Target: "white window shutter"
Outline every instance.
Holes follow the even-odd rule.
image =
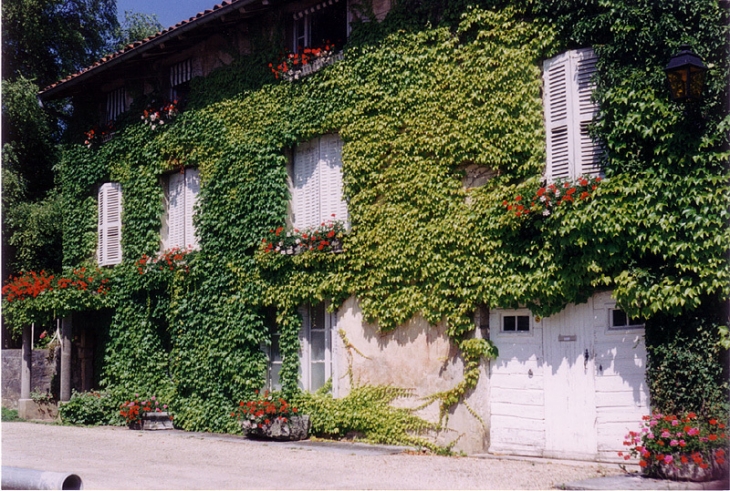
[[[579,135],[577,136],[576,159],[577,164],[576,175],[597,175],[600,171],[600,163],[602,151],[602,146],[591,138],[588,130],[589,126],[598,113],[598,104],[591,100],[595,86],[594,75],[596,71],[597,56],[591,48],[573,51],[572,56],[575,85],[574,83],[575,93],[577,103],[575,109]]]
[[[347,205],[343,197],[342,186],[342,141],[337,134],[320,137],[320,157],[318,165],[319,175],[320,214],[319,219],[320,223],[335,219],[347,222]]]
[[[100,266],[119,264],[122,259],[121,237],[122,221],[121,223],[122,201],[122,192],[120,183],[105,183],[100,188],[98,194],[98,241],[97,256],[98,262]]]
[[[198,169],[187,169],[185,172],[185,198],[184,221],[184,240],[180,247],[198,249],[198,243],[193,222],[194,211],[200,187],[200,178]]]
[[[546,179],[551,180],[570,177],[571,172],[571,131],[572,117],[571,113],[572,91],[570,87],[570,60],[569,53],[564,53],[544,62],[544,106],[546,125],[547,149],[547,156]]]
[[[546,176],[548,180],[575,178],[584,174],[598,174],[600,170],[601,145],[593,141],[587,129],[599,110],[597,106],[591,99],[595,84],[592,78],[596,71],[597,57],[591,48],[566,52],[544,62],[544,100],[547,140],[547,161]]]
[[[295,228],[301,229],[319,225],[320,212],[319,205],[319,174],[317,170],[317,166],[319,159],[319,141],[315,140],[298,145],[295,151],[292,176],[293,187],[292,192],[292,207],[293,217],[292,221]]]
[[[168,230],[167,239],[164,244],[164,249],[171,249],[177,247],[183,247],[185,240],[185,175],[182,173],[175,173],[170,175],[168,179],[167,228]]]

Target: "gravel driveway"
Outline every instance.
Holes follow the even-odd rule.
[[[75,427],[19,422],[2,423],[2,465],[78,474],[83,480],[85,489],[549,489],[572,481],[622,473],[616,465],[540,460],[522,460],[469,457],[445,457],[404,453],[400,448],[329,442],[275,443],[251,441],[240,436],[191,433],[180,431],[135,431],[119,427]]]

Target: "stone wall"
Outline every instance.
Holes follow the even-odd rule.
[[[17,410],[20,396],[21,349],[2,349],[2,406]],[[60,354],[59,350],[54,350],[52,356],[50,350],[45,349],[41,350],[33,350],[31,374],[31,391],[42,392],[52,391],[52,386],[54,375],[60,372]]]

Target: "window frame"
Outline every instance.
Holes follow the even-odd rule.
[[[126,90],[124,86],[121,86],[106,93],[106,107],[104,115],[105,119],[104,124],[113,123],[122,114],[127,111],[127,101]]]
[[[299,355],[300,362],[299,385],[302,390],[313,392],[318,390],[331,378],[333,382],[333,392],[335,384],[334,354],[332,333],[336,330],[336,316],[328,311],[326,301],[315,305],[308,304],[300,307],[299,311],[302,316],[302,324],[299,335],[300,346]],[[320,360],[312,360],[313,345],[312,338],[313,325],[312,318],[315,309],[321,309],[323,326],[315,330],[323,333],[323,352],[324,358]],[[323,364],[323,376],[322,385],[314,386],[312,366],[314,362]]]
[[[312,23],[314,18],[320,11],[324,12],[327,8],[331,7],[340,2],[343,2],[345,13],[345,38],[342,42],[346,42],[351,30],[350,24],[352,17],[348,0],[328,0],[309,5],[308,7],[293,13],[293,21],[290,28],[291,42],[290,48],[293,53],[297,53],[306,48],[315,48],[320,46],[313,45],[311,37],[312,35]],[[329,40],[335,44],[336,49],[341,50],[342,46],[336,44],[336,40]]]
[[[608,331],[623,331],[645,329],[645,322],[642,322],[634,324],[630,323],[633,321],[640,321],[640,318],[631,318],[621,309],[615,307],[611,307],[607,309],[608,320],[607,321]],[[625,316],[627,324],[620,326],[616,326],[614,323],[614,312],[621,312]]]
[[[528,336],[533,336],[535,331],[535,325],[536,321],[529,309],[523,308],[518,309],[499,309],[497,313],[498,329],[490,329],[490,334],[500,336],[515,336],[519,337]],[[515,317],[515,330],[504,330],[504,319],[508,317]],[[528,330],[517,330],[519,322],[519,317],[528,317]]]

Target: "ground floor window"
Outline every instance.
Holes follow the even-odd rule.
[[[300,360],[299,383],[300,388],[307,391],[315,391],[323,387],[328,380],[333,377],[333,365],[332,332],[335,322],[334,315],[326,311],[325,302],[315,305],[306,305],[301,307],[302,324],[299,335],[300,346],[299,355]],[[270,336],[271,342],[266,349],[269,362],[267,387],[272,390],[281,390],[280,374],[282,363],[282,358],[280,350],[280,331],[270,319]]]

